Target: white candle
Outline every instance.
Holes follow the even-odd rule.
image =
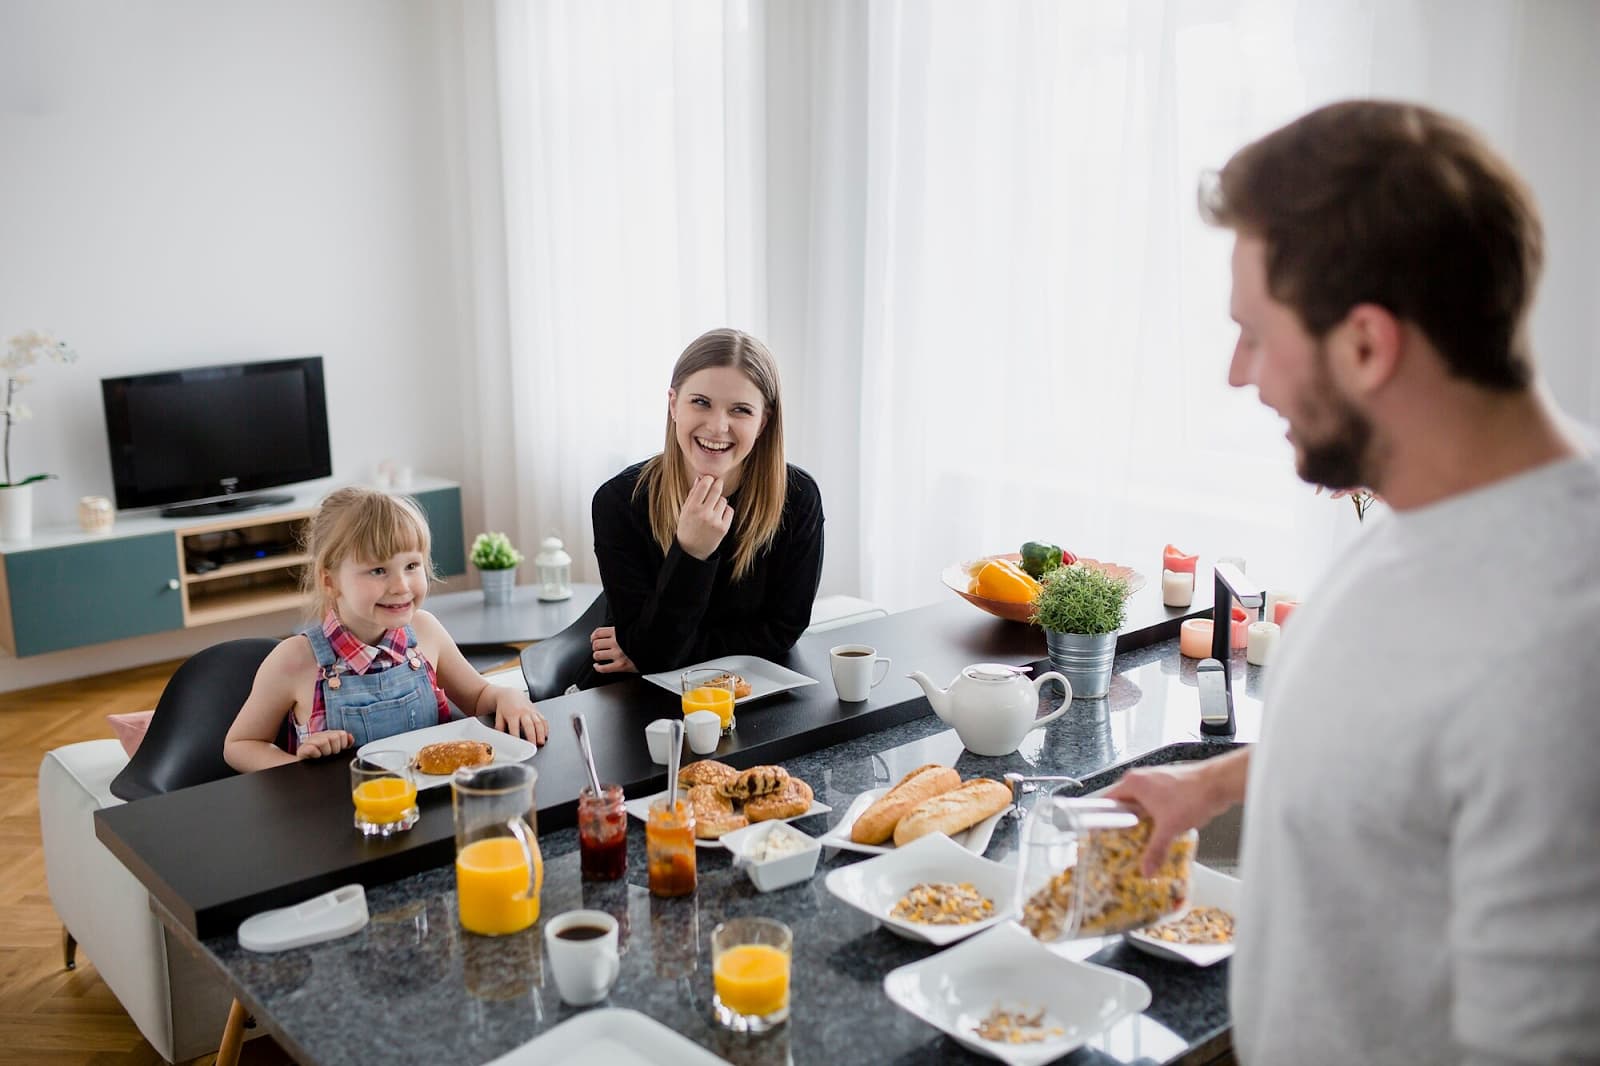
[[[1270,621],[1275,620],[1275,614],[1274,609],[1276,604],[1281,601],[1298,601],[1300,597],[1296,593],[1284,590],[1270,590],[1265,593],[1264,607],[1262,617]]]
[[[1246,659],[1250,665],[1265,666],[1273,653],[1281,632],[1280,626],[1270,621],[1260,621],[1249,624],[1247,635]]]
[[[1168,607],[1189,607],[1192,602],[1196,576],[1192,573],[1177,572],[1163,569],[1162,578],[1163,604]]]

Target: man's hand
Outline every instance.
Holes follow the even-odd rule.
[[[630,672],[637,673],[638,669],[628,656],[623,652],[617,641],[614,627],[604,626],[594,630],[591,635],[591,643],[595,670],[600,673]]]
[[[691,487],[680,511],[677,528],[677,541],[684,552],[699,560],[705,560],[715,551],[730,528],[734,511],[723,495],[723,480],[703,474]]]
[[[297,759],[306,760],[328,756],[353,746],[354,739],[352,734],[342,729],[312,733],[297,747],[296,754]]]
[[[1130,770],[1105,793],[1106,797],[1127,801],[1142,809],[1152,822],[1151,834],[1142,861],[1143,874],[1151,877],[1157,872],[1174,839],[1190,829],[1203,826],[1225,811],[1243,801],[1248,764],[1247,750],[1204,761]]]
[[[548,725],[546,720],[524,693],[518,693],[512,690],[502,690],[509,692],[512,698],[497,700],[495,707],[495,728],[512,736],[521,736],[542,747],[548,739]]]

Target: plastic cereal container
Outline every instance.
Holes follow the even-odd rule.
[[[1151,825],[1136,809],[1114,800],[1070,798],[1053,794],[1036,803],[1023,828],[1017,900],[1021,923],[1042,942],[1117,934],[1146,926],[1179,911],[1188,900],[1198,833],[1192,830],[1176,839],[1154,877],[1143,876],[1141,864]]]

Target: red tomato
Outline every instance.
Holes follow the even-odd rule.
[[[1163,568],[1178,573],[1196,573],[1198,554],[1185,554],[1169,543],[1164,549],[1163,556]]]
[[[1078,561],[1078,557],[1074,553],[1062,548],[1062,553],[1061,566],[1070,566],[1074,564]]]

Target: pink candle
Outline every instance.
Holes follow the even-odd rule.
[[[1272,621],[1281,627],[1299,605],[1299,601],[1293,600],[1280,600],[1274,604]]]
[[[1248,640],[1248,628],[1251,622],[1257,620],[1252,613],[1240,606],[1234,606],[1231,610],[1230,649],[1238,650],[1247,648]]]
[[[1194,659],[1210,658],[1213,634],[1213,622],[1209,619],[1190,619],[1183,622],[1180,627],[1180,652],[1182,656]]]

